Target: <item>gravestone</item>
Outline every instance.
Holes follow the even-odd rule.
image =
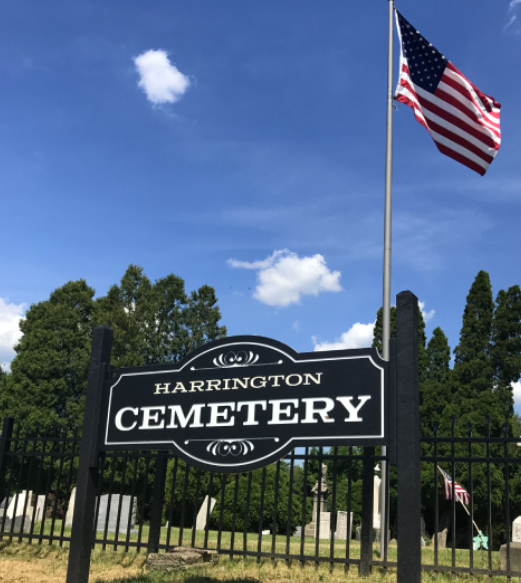
[[[130,533],[137,533],[134,529],[136,521],[136,498],[128,495],[124,495],[114,494],[110,496],[110,507],[109,504],[109,494],[100,496],[98,517],[97,524],[97,531],[102,533],[105,529],[106,523],[108,519],[107,532],[116,533],[119,506],[121,497],[121,507],[118,532],[120,534],[126,535],[128,529],[130,524]]]
[[[293,534],[294,537],[299,537],[299,539],[302,535],[302,528],[301,526],[297,526],[294,533]]]
[[[76,487],[74,487],[71,493],[68,506],[67,511],[65,522],[65,526],[72,527],[73,518],[75,501],[76,493]]]
[[[35,521],[37,522],[42,521],[44,516],[45,510],[46,500],[46,496],[44,495],[38,495],[37,497],[36,504],[36,508]]]
[[[519,516],[513,521],[512,526],[512,542],[514,542],[521,543],[521,516]]]
[[[15,494],[11,500],[6,513],[6,517],[10,519],[24,515],[24,507],[25,509],[25,514],[31,516],[32,516],[33,507],[30,504],[32,496],[32,491],[23,490],[17,495]]]
[[[216,503],[216,499],[211,498],[207,495],[204,500],[197,515],[196,522],[196,530],[199,531],[205,530],[206,526],[207,516],[210,516]],[[207,510],[209,505],[209,511]]]
[[[349,525],[348,522],[348,513],[345,511],[338,511],[337,516],[337,523],[335,537],[336,539],[345,540],[350,540],[352,536],[353,512],[350,513]]]
[[[502,570],[506,570],[508,565],[507,557],[508,555],[508,545],[510,548],[510,564],[509,566],[511,571],[521,571],[521,516],[519,516],[512,522],[512,541],[510,545],[504,544],[500,548],[500,565]]]

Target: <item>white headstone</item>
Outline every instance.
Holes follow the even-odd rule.
[[[76,487],[74,487],[71,493],[67,510],[65,525],[69,527],[72,527],[73,518],[75,501],[76,493]]]
[[[337,523],[335,535],[335,538],[341,540],[351,540],[352,535],[353,512],[350,513],[349,526],[348,523],[348,513],[345,511],[338,511],[337,516]]]
[[[126,535],[127,531],[130,525],[130,532],[134,534],[134,530],[136,519],[136,498],[128,495],[121,496],[121,509],[120,506],[120,494],[113,494],[110,498],[110,507],[109,504],[109,494],[100,496],[99,510],[96,530],[103,532],[107,525],[107,531],[113,533],[117,530],[119,534]],[[118,512],[119,514],[119,525],[118,522]]]
[[[373,529],[380,529],[381,522],[380,503],[380,496],[381,478],[377,475],[374,476],[373,493]]]
[[[42,521],[44,516],[45,510],[46,496],[44,495],[38,495],[37,498],[36,504],[36,508],[35,521],[37,522]]]
[[[211,515],[217,499],[211,498],[207,495],[204,500],[197,515],[196,522],[196,530],[198,531],[205,530],[206,526],[207,516]],[[209,513],[208,510],[208,504],[209,506]]]
[[[519,516],[513,521],[512,528],[512,542],[521,542],[521,516]]]
[[[24,507],[25,509],[25,514],[31,516],[33,508],[30,504],[32,496],[32,491],[23,490],[17,495],[15,494],[12,498],[6,513],[6,517],[10,519],[20,516],[24,514]]]

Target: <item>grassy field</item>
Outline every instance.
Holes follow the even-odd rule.
[[[161,583],[166,582],[197,583],[319,583],[351,582],[358,579],[357,566],[352,564],[347,574],[343,565],[337,565],[331,570],[328,562],[321,563],[317,568],[312,560],[303,566],[297,559],[288,564],[284,561],[265,559],[258,562],[254,559],[237,557],[232,561],[224,554],[216,567],[172,574],[147,572],[144,565],[146,557],[146,543],[139,554],[132,547],[128,553],[123,550],[114,551],[112,544],[105,550],[98,544],[92,553],[90,583],[102,583],[116,581],[123,583]],[[68,555],[68,542],[61,547],[55,542],[51,544],[46,540],[40,545],[7,541],[5,538],[0,544],[0,583],[65,583]],[[370,580],[384,583],[396,581],[395,569],[386,570],[375,567]],[[437,575],[425,572],[422,579],[425,583],[437,581],[443,583],[454,580],[450,574]],[[476,551],[473,555],[474,567],[488,568],[488,554]],[[455,556],[456,565],[469,567],[470,551],[458,550]],[[452,565],[452,553],[450,549],[439,550],[438,565]],[[422,550],[422,563],[434,565],[434,550],[425,546]],[[286,536],[276,536],[275,541],[275,553],[286,553]],[[301,542],[300,538],[290,538],[289,552],[296,556],[300,554]],[[346,557],[345,541],[337,541],[334,546],[334,556],[339,558]],[[330,541],[322,540],[319,545],[319,557],[330,557]],[[261,551],[271,552],[273,543],[272,536],[264,535],[261,541]],[[304,555],[315,555],[315,539],[305,539]],[[221,549],[230,549],[232,536],[230,532],[222,532],[221,537]],[[257,535],[250,533],[246,547],[250,551],[258,551]],[[210,530],[207,547],[214,549],[217,545],[218,533]],[[359,543],[350,541],[350,558],[358,558],[360,551]],[[179,530],[173,527],[170,531],[170,546],[179,544]],[[235,534],[234,549],[242,551],[243,545],[242,533]],[[192,546],[192,532],[185,529],[182,543],[186,546]],[[196,532],[195,546],[202,547],[204,543],[204,532]],[[499,569],[499,553],[492,552],[492,568]],[[389,561],[396,560],[396,546],[392,545],[389,551]],[[167,532],[163,527],[160,540],[166,544]],[[147,526],[142,531],[143,544],[148,539]],[[496,581],[506,582],[504,577],[493,577]],[[373,555],[375,560],[379,559],[376,546]],[[131,535],[131,540],[138,541],[138,534]],[[59,532],[62,525],[55,525],[55,533]],[[470,579],[466,576],[458,576],[457,580]],[[46,524],[43,533],[50,534]],[[481,581],[481,577],[474,576],[473,580]],[[65,528],[65,534],[70,534],[70,530]]]

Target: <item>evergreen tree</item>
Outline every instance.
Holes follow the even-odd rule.
[[[6,412],[26,427],[34,427],[36,423],[47,426],[56,423],[69,427],[79,422],[82,418],[90,354],[91,320],[94,307],[94,290],[83,280],[68,283],[54,291],[48,300],[32,305],[19,324],[23,335],[15,350],[17,354],[12,363],[12,380],[6,392],[5,399]]]
[[[384,308],[380,307],[377,312],[377,316],[374,329],[372,347],[376,347],[381,355],[383,351],[382,343],[383,327],[383,309]],[[390,338],[396,338],[396,307],[391,305],[390,316]]]
[[[512,383],[518,381],[521,376],[521,291],[518,285],[510,287],[507,291],[501,290],[496,299],[496,305],[492,325],[492,344],[491,357],[493,372],[495,394],[498,405],[498,409],[502,414],[504,420],[511,421],[514,413],[513,408],[513,400]]]
[[[449,365],[450,361],[450,349],[447,338],[441,328],[438,327],[433,330],[433,334],[426,347],[426,361],[425,376],[422,388],[422,400],[420,410],[422,418],[423,435],[432,435],[432,427],[434,423],[439,423],[442,418],[444,410],[451,397],[450,388],[450,380],[451,370]]]
[[[454,351],[455,357],[455,362],[453,374],[453,397],[458,410],[461,423],[465,428],[468,423],[472,423],[474,431],[483,432],[485,416],[489,415],[496,423],[498,414],[493,389],[493,369],[490,358],[491,346],[492,321],[494,305],[489,275],[481,270],[477,275],[470,289],[463,315],[463,323],[460,336],[460,342]],[[494,422],[494,431],[499,429]]]

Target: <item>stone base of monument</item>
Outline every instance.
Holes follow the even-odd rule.
[[[521,542],[510,542],[510,571],[521,571]],[[500,566],[501,570],[507,570],[507,545],[503,544],[500,548]]]
[[[153,553],[148,555],[146,561],[146,567],[151,570],[175,571],[184,570],[201,567],[210,567],[214,565],[218,562],[219,558],[217,551],[187,547],[173,547],[165,553]]]

